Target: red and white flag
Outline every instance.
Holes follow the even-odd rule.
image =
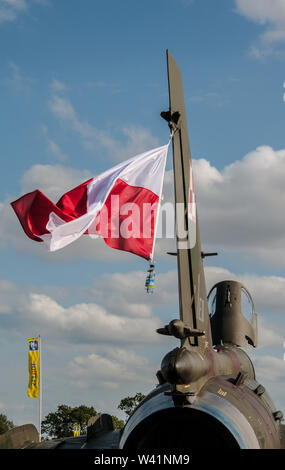
[[[169,144],[163,146],[138,155],[85,182],[63,195],[59,201],[55,204],[40,191],[36,190],[23,196],[11,204],[27,236],[34,240],[45,243],[50,252],[64,247],[77,239],[83,234],[100,235],[110,247],[134,253],[146,259],[152,259],[158,216],[158,208],[161,197],[167,154]]]

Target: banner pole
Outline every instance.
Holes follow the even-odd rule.
[[[39,442],[41,442],[41,431],[42,413],[42,369],[41,350],[41,338],[39,334],[39,357],[40,367],[39,388]]]

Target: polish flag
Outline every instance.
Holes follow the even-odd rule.
[[[169,144],[136,156],[83,183],[62,196],[59,201],[55,204],[40,191],[36,190],[23,196],[11,204],[27,236],[35,241],[44,242],[50,252],[64,247],[77,239],[83,234],[101,236],[110,247],[131,252],[147,259],[152,259],[155,236],[158,218],[158,208],[161,197],[167,154]]]

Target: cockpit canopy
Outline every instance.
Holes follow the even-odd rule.
[[[256,348],[257,345],[257,316],[255,312],[253,301],[251,296],[247,289],[240,283],[236,281],[227,280],[215,284],[208,294],[208,302],[212,332],[213,344],[229,343],[244,347],[249,343]]]

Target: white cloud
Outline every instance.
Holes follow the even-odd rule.
[[[23,194],[39,188],[44,194],[55,202],[66,192],[94,176],[87,170],[80,170],[63,166],[59,164],[53,165],[42,165],[38,164],[33,166],[22,175],[21,182],[21,190]]]
[[[100,343],[105,342],[114,344],[127,343],[127,344],[138,343],[142,344],[155,342],[156,337],[155,330],[159,325],[159,321],[152,317],[145,318],[137,315],[133,318],[115,314],[111,314],[105,309],[94,303],[88,303],[76,304],[68,308],[64,308],[59,304],[49,297],[39,294],[29,294],[25,308],[26,315],[32,319],[34,323],[39,323],[51,330],[59,330],[62,334],[75,339],[79,342]]]
[[[64,153],[62,152],[58,144],[53,140],[49,138],[47,138],[48,146],[51,153],[60,161],[64,161],[69,157]]]
[[[257,379],[264,386],[272,399],[277,410],[279,409],[284,410],[284,391],[285,369],[285,361],[281,359],[280,354],[279,358],[269,354],[263,355],[259,355],[257,354],[251,355],[251,359],[254,365]]]
[[[49,103],[49,106],[51,110],[55,115],[61,119],[65,120],[69,120],[74,123],[75,129],[78,125],[78,123],[76,113],[72,105],[68,99],[57,95],[53,95]]]
[[[285,5],[284,0],[270,0],[270,2],[267,0],[236,0],[236,5],[239,12],[248,18],[261,24],[265,24],[269,22],[275,24],[285,24]]]
[[[60,289],[51,286],[42,288],[15,284],[4,280],[0,282],[0,311],[2,328],[14,331],[26,331],[29,335],[34,334],[25,330],[33,325],[35,332],[42,331],[45,335],[56,339],[61,338],[80,344],[100,343],[113,344],[158,344],[160,338],[155,331],[163,322],[153,315],[153,308],[171,308],[173,312],[164,316],[165,323],[179,317],[178,306],[177,279],[176,270],[158,274],[154,296],[147,296],[144,291],[145,272],[135,272],[105,274],[96,278],[90,287],[72,287],[72,293],[67,289]],[[265,278],[256,276],[237,275],[221,268],[209,267],[205,270],[208,291],[218,281],[229,279],[238,280],[245,285],[252,295],[259,318],[259,347],[282,347],[285,336],[285,326],[283,318],[284,295],[278,295],[282,292],[281,283],[277,292],[274,283],[274,276]],[[84,298],[85,302],[77,303],[75,298]],[[271,313],[275,311],[274,321],[271,321]],[[70,305],[64,306],[68,298]],[[285,279],[280,278],[280,282],[285,283]]]
[[[238,280],[236,275],[228,270],[224,268],[220,267],[209,266],[204,268],[206,284],[208,293],[210,290],[215,284],[224,280]]]
[[[153,136],[149,130],[140,126],[130,125],[122,127],[122,133],[125,138],[125,144],[119,144],[119,142],[114,142],[112,146],[115,157],[115,159],[120,160],[124,160],[124,159],[140,153],[152,148],[159,146],[159,142],[157,138]]]
[[[285,326],[281,327],[281,326],[276,324],[276,323],[272,325],[269,321],[265,321],[263,317],[259,317],[258,322],[258,348],[273,347],[278,347],[282,348],[285,337]],[[282,333],[283,330],[283,335]]]
[[[5,403],[0,401],[0,408],[1,410],[5,410],[6,408],[5,404],[3,404]]]
[[[132,351],[118,348],[111,348],[110,350],[104,349],[104,355],[95,353],[91,354],[86,357],[78,356],[71,361],[68,366],[68,373],[70,377],[75,384],[85,384],[90,386],[92,382],[103,385],[108,388],[117,388],[125,382],[137,384],[149,384],[153,383],[154,373],[153,366],[149,364],[148,360],[144,357],[139,355]]]
[[[155,287],[155,294],[150,296],[145,294],[144,287],[146,274],[143,270],[135,272],[104,274],[101,278],[94,280],[92,285],[87,291],[89,297],[95,299],[112,311],[132,317],[136,317],[147,318],[151,316],[152,308],[156,306],[172,306],[177,308],[176,315],[178,314],[178,289],[177,274],[176,270],[160,273],[157,276]],[[111,286],[108,290],[108,294],[106,297],[106,286]]]
[[[33,3],[41,5],[49,5],[48,0],[0,0],[0,24],[6,22],[12,22],[16,20],[21,14],[28,11],[31,7]]]
[[[130,317],[121,312],[111,313],[105,308],[96,303],[80,303],[65,307],[48,295],[20,287],[15,284],[5,281],[0,281],[0,304],[1,328],[6,330],[24,333],[30,336],[40,331],[42,335],[56,341],[64,339],[73,343],[84,344],[102,343],[116,345],[121,344],[132,345],[157,344],[156,328],[160,327],[160,321],[151,314],[143,317],[139,310]],[[109,285],[104,285],[105,296],[109,289]]]
[[[283,216],[285,201],[285,195],[283,179],[285,172],[285,149],[275,150],[269,146],[261,146],[247,154],[241,159],[219,170],[204,158],[193,160],[194,178],[196,196],[203,250],[235,253],[241,253],[249,258],[254,258],[271,266],[283,266],[285,262],[285,220]],[[166,172],[163,190],[162,210],[174,201],[173,174],[171,170]],[[175,241],[171,240],[156,240],[156,256],[163,256],[168,251],[175,251]],[[165,236],[167,229],[164,224],[159,223],[158,232]],[[174,219],[168,211],[169,219],[168,226],[174,227]]]
[[[141,152],[154,147],[158,146],[158,139],[153,136],[149,130],[140,126],[128,125],[122,127],[121,134],[125,142],[123,143],[113,137],[106,131],[100,130],[87,121],[80,118],[74,107],[68,98],[53,94],[49,102],[50,109],[56,117],[58,119],[78,134],[86,148],[92,150],[97,149],[101,147],[106,150],[112,159],[118,161],[124,160]]]
[[[285,376],[285,361],[279,358],[267,355],[257,357],[253,357],[253,361],[256,369],[257,376],[261,378],[265,378],[265,380],[270,382],[274,382],[282,380],[283,385],[284,384]]]
[[[28,6],[26,0],[0,0],[0,23],[7,21],[14,21],[20,13],[27,10]]]
[[[35,81],[34,79],[25,75],[22,71],[19,66],[17,66],[14,62],[10,61],[8,65],[9,65],[9,69],[10,73],[8,77],[1,80],[2,83],[11,89],[14,94],[18,95],[22,95],[26,96],[30,94],[32,90],[32,87]],[[0,11],[0,18],[1,16],[1,9]]]
[[[193,161],[195,183],[196,187],[198,210],[202,240],[205,244],[218,250],[244,253],[248,256],[254,257],[272,265],[285,265],[285,219],[283,215],[285,200],[283,177],[285,170],[285,149],[275,150],[268,146],[261,146],[246,155],[243,159],[226,166],[222,171],[218,171],[203,159]]]
[[[264,33],[263,38],[265,42],[270,43],[282,41],[285,41],[285,30],[283,29],[281,30],[270,30]]]
[[[251,52],[256,58],[261,59],[272,54],[281,54],[276,48],[276,44],[285,41],[285,35],[284,31],[285,23],[285,5],[284,0],[250,0],[252,1],[244,0],[236,0],[237,11],[248,19],[263,26],[266,28],[259,38],[257,44],[251,46]]]
[[[261,310],[263,312],[273,312],[284,313],[285,297],[285,278],[278,276],[263,276],[243,275],[242,278],[244,284],[249,286],[251,291],[252,295],[257,298],[256,305],[257,311]]]
[[[50,85],[50,87],[53,91],[58,92],[62,92],[66,91],[67,87],[66,87],[65,83],[62,82],[56,79],[53,79]]]

